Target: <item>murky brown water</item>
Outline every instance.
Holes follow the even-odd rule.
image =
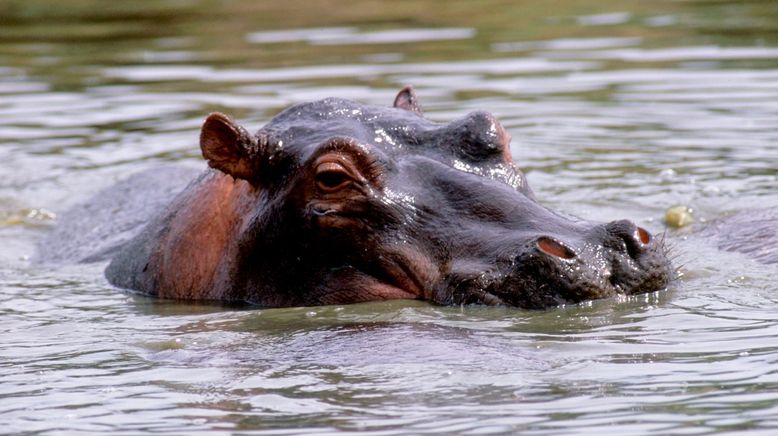
[[[204,114],[220,109],[256,129],[286,105],[333,95],[387,105],[402,84],[415,84],[429,118],[445,120],[479,108],[497,113],[514,138],[513,153],[545,205],[596,221],[630,217],[654,232],[662,232],[664,209],[679,203],[693,207],[698,220],[710,220],[744,209],[778,205],[778,3],[767,1],[656,1],[566,0],[554,2],[473,1],[206,1],[106,2],[95,0],[4,0],[0,8],[0,432],[319,433],[347,430],[385,434],[518,432],[557,434],[706,433],[723,430],[778,429],[778,271],[739,255],[720,252],[686,232],[668,231],[684,278],[667,292],[538,312],[489,308],[445,308],[407,301],[337,307],[253,310],[167,303],[121,293],[104,282],[101,264],[58,268],[36,266],[27,259],[53,222],[46,211],[60,212],[129,173],[170,162],[199,163],[196,139]]]

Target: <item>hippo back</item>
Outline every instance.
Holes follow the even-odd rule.
[[[778,233],[775,228],[778,221],[778,207],[764,209],[742,212],[716,222],[705,229],[702,234],[715,240],[719,248],[724,250],[743,253],[759,262],[766,264],[778,264]]]
[[[60,215],[56,227],[39,243],[36,261],[43,263],[51,263],[55,264],[96,262],[109,259],[128,241],[137,235],[148,221],[165,209],[173,197],[185,188],[203,169],[178,166],[169,166],[143,171],[132,175],[114,185],[101,191],[85,203],[77,205]]]

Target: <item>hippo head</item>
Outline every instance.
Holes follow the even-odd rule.
[[[201,131],[201,149],[210,166],[249,183],[258,194],[239,235],[239,250],[230,273],[242,300],[265,306],[337,304],[400,298],[422,299],[444,304],[500,304],[528,308],[540,308],[617,295],[652,292],[666,287],[673,274],[662,243],[644,229],[627,220],[594,223],[562,216],[537,203],[523,173],[512,163],[509,134],[491,114],[478,111],[444,125],[423,118],[413,90],[408,86],[399,93],[392,108],[375,107],[333,98],[287,108],[253,136],[222,114],[210,114]]]

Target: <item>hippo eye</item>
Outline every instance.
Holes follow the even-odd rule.
[[[325,162],[318,166],[315,180],[318,188],[325,192],[333,192],[343,188],[351,182],[351,177],[345,168],[341,164],[334,162]]]

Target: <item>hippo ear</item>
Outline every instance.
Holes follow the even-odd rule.
[[[208,165],[234,177],[252,182],[256,177],[256,155],[258,151],[258,140],[253,137],[242,127],[236,124],[226,115],[219,113],[212,113],[207,118],[202,126],[200,138],[200,145],[203,157],[208,161]]]
[[[415,92],[412,86],[407,85],[398,93],[394,101],[393,107],[399,108],[411,111],[421,115],[422,111],[420,106]]]

